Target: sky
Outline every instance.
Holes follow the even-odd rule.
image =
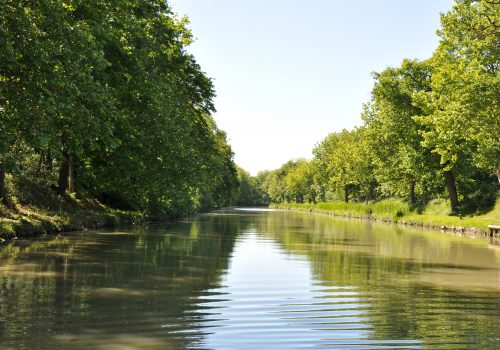
[[[220,129],[226,131],[235,156],[235,162],[255,176],[258,171],[276,169],[290,159],[311,158],[313,147],[330,133],[361,125],[362,104],[369,101],[373,83],[372,72],[379,72],[389,66],[398,66],[404,58],[428,59],[440,41],[435,31],[439,28],[439,13],[451,10],[453,0],[308,0],[171,0],[172,9],[179,15],[188,17],[195,41],[187,50],[193,54],[205,73],[213,80],[217,95],[215,102],[217,112],[213,115]]]

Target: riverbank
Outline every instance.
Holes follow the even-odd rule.
[[[95,199],[71,194],[60,196],[52,189],[41,184],[25,179],[20,179],[10,183],[9,193],[12,205],[8,206],[0,204],[0,244],[5,243],[17,237],[27,237],[47,234],[117,226],[121,225],[130,224],[141,221],[142,217],[140,213],[112,209],[104,205]]]
[[[271,204],[270,208],[277,208],[322,213],[337,216],[357,218],[401,224],[402,225],[421,226],[445,231],[466,233],[472,235],[478,235],[487,234],[489,225],[500,223],[500,201],[489,211],[481,214],[468,216],[459,216],[449,215],[450,210],[447,203],[443,200],[435,200],[430,202],[424,210],[420,213],[414,210],[412,211],[407,204],[397,200],[385,200],[368,204],[362,203],[333,202],[312,204],[308,203],[299,203]]]

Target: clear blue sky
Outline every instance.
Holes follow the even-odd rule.
[[[372,83],[371,72],[398,65],[405,57],[423,59],[430,57],[439,40],[435,33],[439,26],[439,13],[448,11],[453,6],[453,0],[360,0],[356,1],[324,0],[172,0],[173,9],[180,15],[188,15],[196,42],[189,48],[209,77],[213,78],[217,93],[215,118],[220,128],[226,131],[234,152],[236,163],[254,174],[260,170],[276,168],[291,158],[312,158],[311,149],[329,133],[361,124],[360,114],[364,103],[369,100]]]

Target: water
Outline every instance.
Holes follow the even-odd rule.
[[[100,231],[49,237],[35,241],[18,241],[0,251],[0,349],[310,349],[364,349],[397,348],[477,349],[500,348],[500,249],[491,246],[487,240],[477,240],[362,221],[351,221],[306,213],[258,210],[231,210],[204,215],[178,223],[111,231]]]

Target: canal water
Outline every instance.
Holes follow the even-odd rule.
[[[318,214],[259,209],[234,209],[202,215],[181,222],[109,231],[93,231],[55,236],[29,241],[19,240],[0,250],[0,349],[343,349],[399,348],[410,349],[500,349],[500,250],[485,239],[473,239],[364,221],[337,219]]]

